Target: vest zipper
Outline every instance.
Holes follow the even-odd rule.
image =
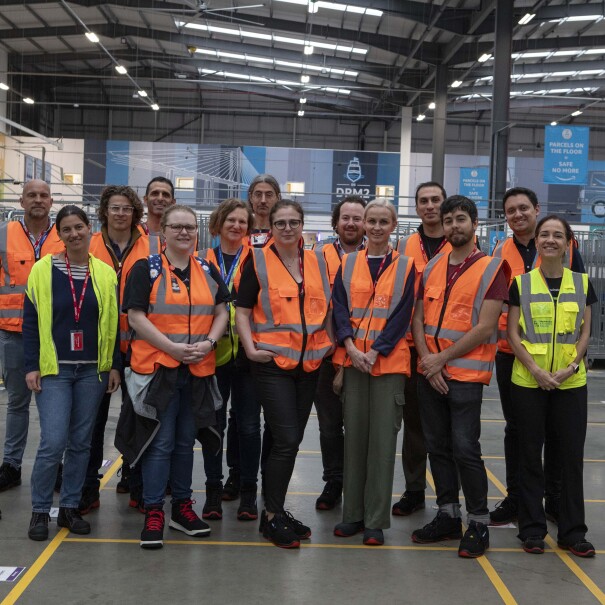
[[[553,328],[552,335],[552,348],[551,346],[552,354],[550,368],[551,374],[553,369],[554,363],[555,350],[556,334],[556,324],[558,309],[557,303],[555,303],[551,293],[551,299],[553,300],[554,308]]]

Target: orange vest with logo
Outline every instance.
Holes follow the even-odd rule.
[[[512,237],[506,239],[496,243],[492,256],[496,258],[501,258],[507,261],[511,269],[511,275],[508,286],[510,288],[515,277],[525,273],[525,265],[522,257]],[[498,322],[498,351],[510,354],[514,354],[510,346],[507,339],[508,304],[504,304],[503,309]],[[574,242],[570,242],[566,258],[569,262],[568,267],[571,268],[572,261],[575,248]],[[539,267],[541,263],[539,255],[536,253],[531,269]]]
[[[458,277],[446,294],[446,290],[449,255],[444,253],[436,256],[426,265],[422,279],[424,290],[423,304],[424,308],[424,329],[426,345],[431,353],[437,353],[451,346],[459,340],[477,324],[481,307],[488,291],[503,263],[502,260],[486,256],[479,258]],[[452,380],[489,384],[491,378],[496,350],[497,333],[495,329],[493,335],[484,343],[479,345],[461,357],[449,361],[445,367]]]
[[[299,287],[272,247],[252,249],[254,267],[260,287],[257,302],[252,311],[251,322],[252,337],[257,349],[271,351],[277,354],[273,361],[284,370],[295,369],[301,362],[304,371],[310,372],[320,367],[321,361],[331,348],[332,344],[325,328],[326,320],[331,294],[326,264],[322,252],[304,251],[303,269],[304,275],[304,294],[303,305],[306,328],[306,342],[303,349],[304,338],[300,304]]]
[[[185,284],[171,272],[166,257],[161,255],[162,266],[161,273],[154,281],[150,295],[147,317],[155,327],[173,342],[184,344],[194,344],[205,340],[213,324],[215,312],[215,297],[219,286],[210,275],[207,265],[203,267],[195,257],[190,256],[190,288],[188,292]],[[154,372],[158,365],[173,368],[180,366],[179,361],[142,339],[138,339],[135,333],[131,341],[131,368],[138,373],[147,374]],[[187,365],[193,375],[200,377],[215,374],[215,353],[213,349],[199,363]]]
[[[25,232],[20,221],[0,222],[0,329],[9,331],[22,332],[23,310],[25,291],[30,271],[36,261],[33,244]],[[48,254],[55,254],[61,252],[65,249],[63,243],[59,238],[54,224],[41,247],[39,259]]]
[[[384,328],[389,318],[403,297],[406,282],[414,263],[413,259],[393,251],[392,261],[379,277],[374,289],[365,251],[345,255],[342,260],[342,278],[347,297],[352,329],[357,332],[354,343],[359,350],[367,353]],[[402,326],[402,336],[387,358],[379,354],[370,374],[376,376],[387,374],[403,374],[410,376],[410,355],[409,346]],[[333,357],[334,364],[352,365],[344,347],[338,347]],[[373,291],[374,296],[368,307]]]
[[[155,253],[150,250],[150,241],[147,235],[142,234],[137,238],[129,249],[125,251],[125,256],[122,256],[122,260],[118,262],[113,253],[111,249],[111,245],[105,242],[102,231],[93,234],[91,238],[89,252],[94,256],[116,270],[118,279],[119,295],[118,301],[119,309],[120,343],[120,350],[126,355],[130,337],[130,330],[128,322],[127,314],[122,312],[121,307],[127,277],[131,269],[135,262],[150,255]],[[116,261],[119,267],[116,269]]]

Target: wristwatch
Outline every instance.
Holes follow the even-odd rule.
[[[205,340],[211,343],[212,349],[215,350],[217,349],[217,342],[215,339],[208,337],[206,337]]]
[[[572,362],[568,364],[568,367],[572,367],[574,375],[575,373],[576,375],[579,371],[580,365],[574,362]]]

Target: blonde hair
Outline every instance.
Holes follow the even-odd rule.
[[[388,209],[391,215],[394,224],[397,224],[397,212],[394,206],[390,201],[383,197],[379,197],[369,202],[365,208],[364,215],[364,221],[369,210],[375,207],[380,207]]]

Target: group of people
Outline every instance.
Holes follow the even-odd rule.
[[[98,212],[102,230],[92,236],[87,214],[75,206],[64,206],[50,225],[51,192],[44,181],[26,182],[21,198],[24,220],[0,224],[0,355],[9,399],[0,491],[20,485],[31,391],[35,392],[42,432],[32,475],[31,540],[46,540],[54,488],[60,489],[58,525],[78,534],[90,533],[90,524],[81,517],[100,505],[99,476],[110,396],[121,385],[122,403],[115,441],[124,459],[118,490],[131,492],[129,504],[146,515],[139,545],[150,550],[163,547],[165,494],[171,494],[170,527],[191,536],[208,536],[208,520],[222,519],[222,501],[239,498],[238,520],[260,520],[259,531],[276,546],[296,549],[312,530],[286,510],[287,491],[313,403],[317,411],[325,486],[314,507],[331,511],[343,497],[342,519],[333,532],[343,539],[362,532],[365,545],[382,545],[392,515],[405,517],[425,507],[427,452],[435,484],[438,509],[435,518],[410,536],[418,544],[458,539],[460,557],[480,557],[489,546],[489,526],[517,521],[524,551],[543,553],[547,517],[558,524],[558,545],[583,558],[595,555],[586,537],[582,478],[587,416],[585,356],[591,325],[590,305],[597,301],[567,221],[551,214],[537,221],[540,209],[535,193],[525,187],[508,190],[502,203],[513,236],[498,244],[492,257],[479,250],[477,206],[466,197],[450,196],[436,181],[418,185],[415,199],[420,228],[392,245],[398,215],[390,201],[347,196],[333,210],[332,225],[337,238],[310,250],[303,247],[304,209],[297,201],[283,199],[275,177],[259,174],[248,187],[248,202],[228,198],[213,211],[209,225],[216,246],[198,251],[196,213],[175,203],[173,183],[160,176],[146,188],[147,223],[142,225],[143,206],[130,186],[109,186],[102,192]],[[480,424],[483,386],[490,383],[494,362],[504,415],[507,497],[489,512],[487,474],[481,457]],[[201,442],[206,481],[206,499],[200,519],[191,501],[195,439]],[[397,439],[402,424],[405,492],[391,507]],[[464,533],[459,495],[461,485],[468,514]],[[228,479],[223,483],[223,440],[226,432]],[[264,507],[259,514],[257,496],[260,469]]]

